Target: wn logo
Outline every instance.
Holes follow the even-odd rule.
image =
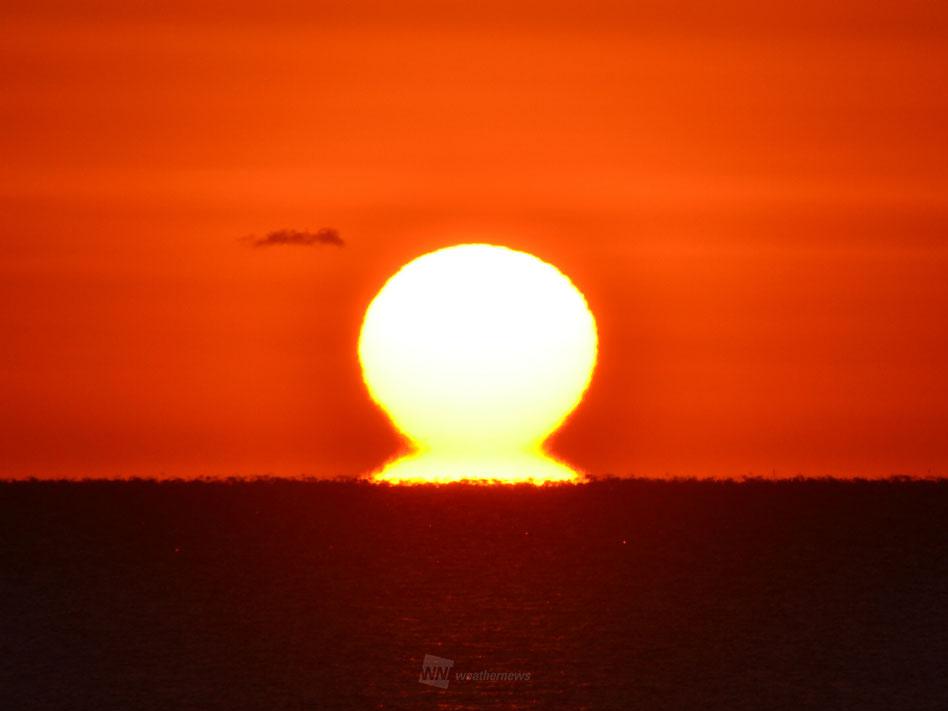
[[[448,659],[426,654],[424,657],[421,674],[419,678],[420,683],[444,689],[447,689],[450,681],[450,671],[455,661]]]

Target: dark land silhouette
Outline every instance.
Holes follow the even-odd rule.
[[[260,480],[245,482],[11,482],[0,485],[0,703],[3,709],[424,709],[511,708],[666,709],[948,709],[948,481],[745,481],[741,482],[614,480],[560,487],[390,487],[351,482]],[[425,654],[454,661],[453,672],[473,674],[442,689],[418,682]],[[505,679],[477,678],[484,672],[525,673]]]

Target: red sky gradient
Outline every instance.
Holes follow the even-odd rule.
[[[363,390],[354,349],[363,309],[384,280],[405,261],[439,246],[478,238],[530,251],[562,268],[586,294],[601,326],[601,364],[587,399],[555,441],[555,452],[592,473],[714,476],[948,474],[948,5],[935,2],[556,2],[388,2],[152,4],[107,0],[100,2],[6,2],[0,28],[0,477],[355,474],[379,465],[399,442]],[[238,238],[280,228],[338,228],[347,246],[251,249]]]

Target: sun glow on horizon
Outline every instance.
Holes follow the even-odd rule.
[[[581,401],[595,368],[598,341],[595,321],[581,292],[555,267],[525,252],[487,244],[462,244],[426,254],[405,265],[385,284],[367,308],[357,349],[368,393],[410,442],[413,452],[386,465],[375,477],[381,481],[413,483],[469,480],[536,483],[578,480],[579,474],[544,451],[543,444]]]

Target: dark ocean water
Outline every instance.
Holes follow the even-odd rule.
[[[606,481],[576,487],[381,487],[351,483],[260,481],[251,483],[9,483],[0,486],[0,709],[397,709],[552,708],[627,709],[948,709],[948,482],[688,482]],[[454,661],[446,690],[418,682],[426,653]],[[529,673],[529,680],[458,680],[454,673]]]

